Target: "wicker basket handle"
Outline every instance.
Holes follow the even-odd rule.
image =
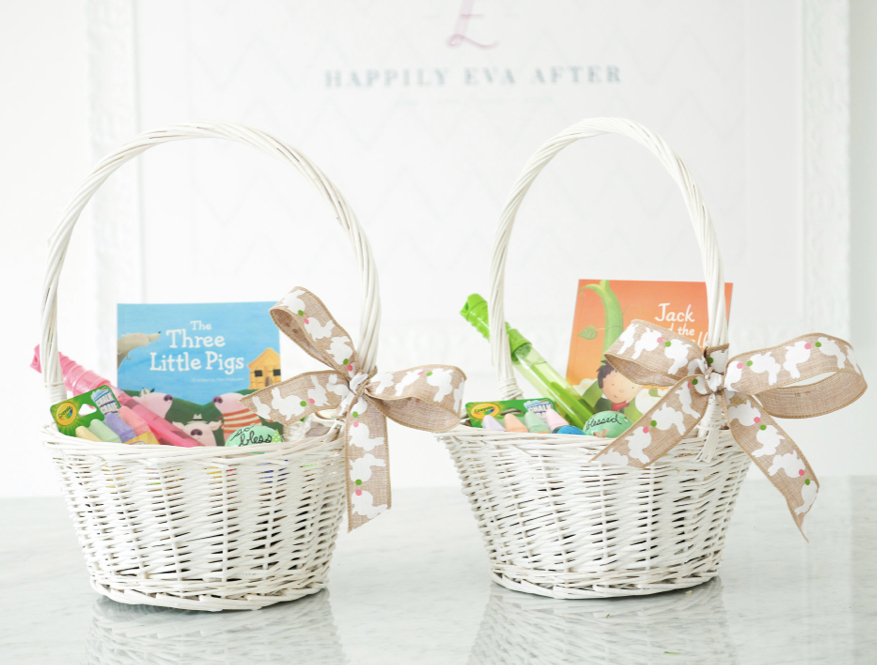
[[[519,398],[522,394],[514,376],[505,324],[504,305],[504,275],[509,242],[516,215],[524,197],[539,173],[562,149],[578,140],[605,134],[618,134],[626,136],[644,145],[662,162],[681,190],[690,214],[700,249],[707,290],[709,317],[709,338],[712,345],[727,344],[727,326],[723,270],[714,229],[700,189],[684,163],[659,135],[632,121],[618,118],[593,118],[584,120],[568,128],[543,144],[530,159],[515,184],[504,208],[494,242],[490,274],[489,316],[492,363],[497,369],[501,398],[506,399]]]
[[[312,184],[329,204],[353,246],[359,272],[362,304],[360,343],[358,347],[363,371],[371,372],[375,368],[380,320],[380,306],[378,278],[369,242],[354,213],[343,196],[321,170],[299,151],[268,134],[235,124],[214,122],[182,123],[141,134],[98,163],[66,208],[50,240],[49,258],[44,288],[44,300],[42,316],[41,361],[50,406],[66,398],[58,352],[57,327],[57,300],[59,279],[72,231],[82,211],[93,195],[109,176],[125,163],[153,146],[169,142],[194,138],[214,138],[230,140],[257,148],[290,165]]]

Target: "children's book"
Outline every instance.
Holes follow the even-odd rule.
[[[635,384],[607,364],[603,355],[633,319],[639,319],[651,322],[690,338],[704,349],[708,343],[709,326],[706,287],[703,282],[684,282],[593,280],[579,280],[567,373],[567,381],[576,388],[595,412],[613,410],[622,412],[634,422],[655,404],[665,391],[654,387]],[[729,315],[732,284],[725,283],[726,310]]]
[[[151,410],[170,421],[206,445],[223,445],[234,431],[248,425],[268,424],[282,431],[282,425],[265,421],[244,407],[240,400],[242,396],[280,381],[279,330],[269,315],[272,302],[241,302],[236,303],[162,304],[119,304],[117,353],[118,371],[118,386]]]

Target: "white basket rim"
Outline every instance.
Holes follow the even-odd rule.
[[[340,429],[334,429],[327,433],[291,442],[284,441],[263,443],[242,447],[208,446],[186,448],[177,446],[159,445],[131,445],[123,443],[105,442],[98,442],[65,435],[59,432],[55,424],[51,423],[39,430],[46,444],[63,450],[72,449],[78,454],[145,462],[153,460],[172,460],[189,461],[202,460],[212,464],[239,463],[243,460],[249,460],[256,453],[269,454],[278,453],[286,457],[301,457],[340,450],[343,442],[340,433]],[[260,457],[264,461],[270,461],[274,456]]]

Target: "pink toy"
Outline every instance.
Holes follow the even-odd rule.
[[[238,393],[226,393],[216,397],[212,400],[223,417],[223,432],[226,442],[233,433],[243,427],[262,424],[259,416],[248,409],[242,404],[241,399],[243,396]]]
[[[202,446],[199,442],[158,415],[95,373],[85,369],[63,354],[59,353],[60,362],[65,386],[72,394],[77,395],[93,389],[101,385],[105,385],[111,388],[122,406],[126,406],[147,423],[149,427],[161,444],[185,447],[191,447]],[[31,367],[41,373],[41,367],[39,345],[37,345]]]

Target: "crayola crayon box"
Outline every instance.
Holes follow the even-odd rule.
[[[61,433],[70,436],[75,436],[77,427],[87,427],[93,420],[103,420],[106,414],[119,412],[120,405],[109,387],[100,385],[98,388],[62,401],[57,404],[51,406],[50,411]]]
[[[692,339],[704,349],[708,343],[708,315],[706,289],[704,282],[632,281],[583,279],[578,282],[574,319],[566,378],[583,396],[596,413],[612,410],[620,411],[634,421],[655,404],[661,395],[657,388],[635,384],[606,364],[603,355],[634,318],[649,321]],[[726,283],[725,288],[726,307],[729,315],[732,284]]]
[[[502,401],[498,400],[487,402],[471,402],[464,405],[472,427],[482,427],[482,422],[485,416],[490,415],[500,420],[506,415],[510,414],[523,416],[528,411],[538,414],[544,421],[546,411],[550,408],[554,408],[554,404],[551,400],[543,398],[524,400],[508,400]]]
[[[281,424],[264,421],[244,407],[240,400],[244,394],[281,382],[279,347],[280,333],[270,316],[271,302],[237,302],[231,303],[158,304],[119,304],[117,352],[118,386],[145,406],[182,429],[205,445],[223,445],[235,431],[246,426],[267,424],[282,432]]]

